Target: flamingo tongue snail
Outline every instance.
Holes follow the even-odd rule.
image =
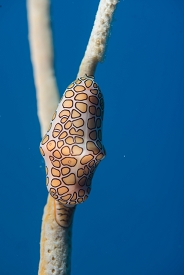
[[[99,163],[105,156],[105,149],[102,143],[102,124],[104,109],[104,103],[103,96],[98,85],[94,80],[94,76],[85,76],[77,79],[68,86],[52,118],[48,131],[41,141],[40,148],[41,153],[45,161],[46,167],[46,182],[49,193],[55,200],[55,219],[60,226],[68,227],[72,220],[73,211],[76,205],[84,202],[90,195],[92,178]]]

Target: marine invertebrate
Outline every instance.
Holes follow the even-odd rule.
[[[53,63],[54,55],[52,44],[52,34],[50,26],[50,16],[49,12],[50,2],[49,0],[27,0],[29,35],[30,46],[34,77],[36,89],[38,111],[38,115],[40,123],[42,138],[47,131],[50,120],[56,108],[59,101],[59,95],[55,75],[54,67]],[[71,256],[71,235],[72,226],[68,226],[64,227],[59,225],[56,221],[54,214],[57,206],[53,197],[49,196],[44,210],[41,233],[40,250],[40,254],[39,275],[69,275],[71,266],[70,262]],[[77,77],[82,77],[86,75],[94,75],[97,64],[101,61],[106,47],[108,37],[112,19],[118,0],[100,0],[99,5],[94,24],[91,34],[84,57],[81,63]],[[60,204],[58,210],[65,211],[70,209],[73,214],[75,207],[69,208],[62,204]],[[71,212],[69,217],[72,217]]]
[[[103,96],[99,87],[92,76],[80,77],[69,85],[64,94],[53,116],[48,130],[41,142],[40,147],[41,153],[45,160],[46,166],[46,182],[48,190],[51,196],[56,200],[55,205],[55,217],[58,224],[65,227],[71,224],[73,212],[67,207],[74,207],[78,204],[84,202],[88,197],[91,190],[92,177],[99,163],[105,156],[105,150],[102,144],[102,124],[104,109],[104,103]]]

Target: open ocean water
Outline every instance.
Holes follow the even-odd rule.
[[[100,274],[111,275],[184,275],[184,269],[184,2],[180,0],[144,1],[126,0],[119,3],[113,22],[104,62],[98,65],[95,77],[104,95],[105,103],[105,113],[103,131],[103,140],[108,155],[100,164],[94,177],[92,191],[88,201],[77,207],[74,219],[73,230],[72,275]],[[44,163],[39,151],[39,145],[41,138],[36,106],[35,90],[29,49],[26,7],[25,0],[13,1],[1,0],[0,15],[0,139],[1,148],[0,153],[1,194],[0,199],[0,275],[30,275],[37,274],[39,259],[39,251],[40,231],[42,215],[47,196]],[[54,0],[52,4],[52,20],[55,54],[55,65],[58,84],[61,96],[65,89],[75,78],[88,41],[98,4],[98,0],[88,1],[64,1]]]

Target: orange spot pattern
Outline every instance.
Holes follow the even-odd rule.
[[[46,181],[48,190],[51,196],[57,201],[56,210],[56,221],[61,225],[66,226],[68,225],[65,218],[72,212],[64,208],[67,207],[73,207],[78,204],[83,202],[88,198],[91,188],[92,177],[99,163],[105,156],[105,150],[102,144],[102,124],[104,108],[103,96],[97,84],[92,76],[85,76],[78,79],[68,86],[59,104],[57,109],[52,118],[52,121],[46,134],[43,138],[40,145],[40,151],[45,161],[46,167]],[[57,209],[61,209],[59,214]]]

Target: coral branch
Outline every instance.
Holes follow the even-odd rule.
[[[59,226],[55,220],[54,209],[54,200],[49,194],[47,203],[45,207],[44,212],[42,223],[41,237],[40,250],[40,254],[39,275],[69,275],[71,267],[71,244],[72,226],[66,228]]]
[[[53,60],[53,53],[52,36],[50,24],[50,0],[27,0],[28,19],[31,56],[33,67],[34,78],[36,89],[38,113],[38,117],[40,122],[42,137],[46,132],[50,121],[59,101],[59,95],[54,71]],[[39,275],[70,275],[71,243],[71,236],[72,224],[70,227],[66,228],[59,226],[55,220],[54,205],[54,200],[50,195],[44,210],[42,225],[40,248],[40,256]],[[102,60],[106,46],[113,14],[118,2],[117,0],[101,0],[98,9],[94,25],[85,54],[79,69],[78,76],[89,75],[93,75],[95,71],[98,62]]]
[[[29,36],[31,55],[37,98],[38,116],[40,123],[42,136],[46,133],[49,123],[59,101],[59,95],[54,72],[53,59],[52,32],[51,34],[49,9],[50,1],[48,0],[27,0],[28,19],[29,29]],[[54,207],[55,200],[49,195],[47,203],[44,211],[42,224],[40,248],[40,254],[39,275],[70,275],[71,242],[71,226],[68,228],[64,228],[58,225],[55,220]]]
[[[107,44],[107,41],[109,34],[112,20],[115,9],[119,1],[117,0],[101,0],[99,4],[94,24],[88,43],[85,54],[81,63],[78,74],[78,77],[86,74],[89,75],[94,75],[97,64],[101,61],[104,55]]]
[[[54,73],[53,59],[54,57],[52,41],[52,36],[50,24],[50,0],[27,0],[28,19],[29,29],[29,38],[30,44],[31,56],[33,67],[34,79],[36,87],[37,103],[38,115],[40,122],[42,136],[44,136],[46,132],[52,116],[56,108],[59,101],[59,95],[56,81]]]

